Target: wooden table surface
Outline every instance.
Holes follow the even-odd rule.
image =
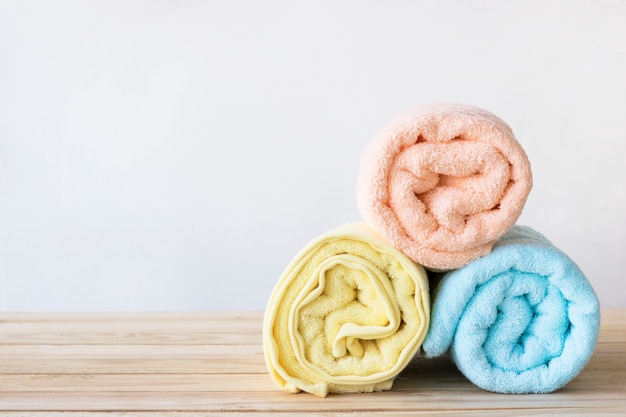
[[[447,359],[427,360],[416,358],[396,381],[392,390],[374,394],[331,395],[324,399],[306,393],[292,394],[278,390],[266,372],[261,342],[262,313],[258,312],[33,314],[23,313],[0,313],[0,415],[33,416],[178,416],[185,417],[248,414],[259,416],[280,413],[285,416],[318,415],[447,415],[480,416],[490,414],[511,416],[576,415],[626,415],[626,309],[603,310],[600,339],[593,357],[583,372],[562,390],[551,394],[527,395],[504,395],[485,392],[469,383]]]

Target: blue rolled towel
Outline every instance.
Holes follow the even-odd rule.
[[[445,273],[434,292],[430,327],[422,347],[426,357],[435,357],[448,352],[461,372],[474,384],[486,390],[504,393],[542,393],[554,391],[564,386],[582,370],[592,355],[598,336],[600,321],[599,301],[592,287],[575,263],[540,234],[529,227],[514,226],[500,239],[490,254],[456,270]]]

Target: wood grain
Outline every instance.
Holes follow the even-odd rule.
[[[324,399],[307,394],[291,394],[277,390],[266,371],[261,343],[262,312],[118,313],[54,313],[50,314],[0,313],[0,416],[46,417],[53,416],[139,416],[144,417],[171,416],[190,417],[247,414],[258,416],[281,414],[296,417],[306,415],[331,416],[485,415],[528,416],[559,415],[626,415],[626,309],[603,310],[599,343],[591,360],[583,372],[563,389],[555,393],[539,395],[503,395],[482,391],[466,380],[447,358],[428,360],[416,357],[397,379],[391,392],[355,395],[332,395]]]

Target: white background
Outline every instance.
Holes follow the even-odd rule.
[[[0,310],[13,311],[262,309],[276,280],[293,255],[313,237],[345,222],[360,220],[354,199],[359,155],[372,136],[394,115],[416,105],[438,102],[459,102],[477,105],[497,114],[510,125],[531,159],[535,185],[519,222],[539,230],[577,262],[597,290],[603,307],[626,307],[626,2],[616,1],[248,1],[0,1]]]

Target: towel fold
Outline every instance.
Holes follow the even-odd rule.
[[[494,242],[514,224],[521,212],[532,185],[530,165],[527,156],[506,123],[491,113],[473,106],[457,104],[438,104],[416,108],[398,117],[382,129],[366,148],[361,160],[357,189],[357,199],[359,210],[366,223],[415,262],[432,269],[445,270],[458,268],[489,252]]]
[[[263,331],[263,343],[266,362],[271,377],[281,388],[292,392],[305,391],[324,397],[330,392],[340,393],[373,392],[391,388],[394,379],[416,353],[427,331],[429,320],[429,294],[427,277],[424,269],[387,244],[364,224],[356,223],[343,226],[319,237],[311,242],[292,260],[275,286],[265,311]]]
[[[492,252],[462,268],[445,274],[434,291],[431,325],[423,345],[424,354],[429,357],[439,356],[448,351],[462,373],[477,386],[490,391],[508,393],[541,393],[554,391],[564,386],[582,370],[592,355],[598,336],[600,317],[598,300],[590,284],[577,266],[542,235],[528,227],[514,226],[494,247]]]

